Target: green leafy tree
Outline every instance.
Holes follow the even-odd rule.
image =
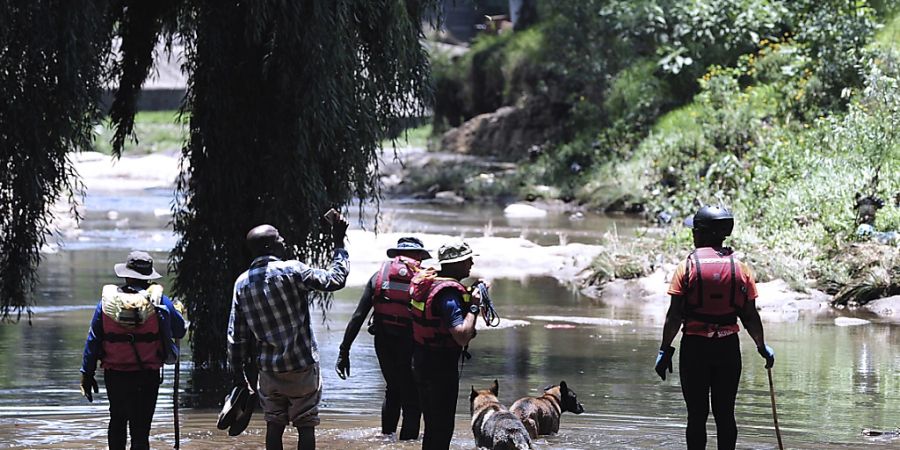
[[[101,80],[115,78],[119,85],[110,113],[114,125],[113,152],[118,157],[126,140],[132,138],[137,94],[152,67],[152,52],[159,39],[181,39],[187,49],[184,67],[190,78],[183,111],[189,113],[189,137],[183,149],[181,175],[177,181],[173,226],[180,237],[169,264],[176,275],[174,292],[186,303],[192,324],[194,399],[205,405],[219,400],[226,373],[225,333],[234,280],[251,262],[243,238],[252,226],[268,222],[278,227],[297,257],[321,260],[330,249],[330,240],[320,234],[319,216],[330,207],[346,207],[353,199],[378,201],[377,156],[380,141],[393,132],[401,117],[421,114],[429,94],[427,57],[420,43],[423,21],[435,16],[436,0],[235,1],[207,0],[113,0],[89,2],[42,1],[4,2],[0,17],[2,32],[2,92],[14,105],[0,112],[4,169],[0,194],[3,206],[0,291],[4,309],[25,307],[47,226],[48,209],[62,192],[75,192],[76,182],[66,152],[91,147],[91,126],[98,121],[97,102]],[[104,65],[113,35],[121,37],[121,56],[111,67]],[[325,312],[329,300],[324,297],[317,303]]]
[[[181,237],[173,253],[172,266],[176,274],[176,293],[186,300],[193,325],[194,384],[207,378],[216,401],[225,369],[225,328],[235,278],[251,261],[243,239],[249,228],[264,222],[277,226],[298,257],[318,259],[330,248],[329,238],[320,235],[319,216],[331,206],[344,206],[351,200],[377,197],[377,149],[398,116],[417,112],[426,93],[427,57],[419,43],[425,2],[388,0],[374,1],[294,2],[216,2],[197,2],[184,12],[188,26],[188,64],[191,75],[186,107],[191,112],[189,141],[183,151],[184,170],[178,182],[174,229]],[[328,301],[323,297],[318,304],[325,309]]]
[[[64,196],[73,204],[78,194],[79,184],[72,165],[67,156],[70,151],[91,148],[92,127],[99,119],[98,99],[101,91],[102,63],[110,49],[112,16],[108,1],[90,0],[79,2],[40,0],[23,2],[5,0],[0,3],[0,96],[4,99],[0,112],[0,250],[0,318],[18,320],[24,313],[30,321],[37,266],[40,260],[40,249],[52,231],[50,222],[52,206]]]

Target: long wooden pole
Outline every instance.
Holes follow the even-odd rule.
[[[173,393],[173,405],[174,427],[174,433],[175,437],[174,450],[180,450],[180,435],[179,412],[179,390],[180,368],[180,350],[177,356],[176,354],[176,359],[174,372]]]
[[[775,394],[773,381],[771,368],[767,368],[767,369],[770,397],[771,398],[772,412],[778,445],[780,450],[784,450],[777,416]]]

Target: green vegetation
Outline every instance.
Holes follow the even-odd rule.
[[[190,117],[189,113],[179,116],[179,111],[169,111],[140,111],[135,114],[134,125],[134,136],[138,141],[126,140],[123,149],[123,154],[137,155],[161,152],[181,152],[187,133],[187,124]],[[425,123],[418,126],[406,129],[400,133],[395,140],[382,140],[382,147],[404,146],[421,147],[427,147],[433,135],[431,123]],[[108,117],[94,127],[94,150],[108,155],[112,154],[112,140],[115,130]]]
[[[532,28],[514,34],[484,35],[474,42],[470,51],[456,58],[436,51],[432,58],[433,81],[436,100],[433,120],[435,131],[443,131],[479,114],[491,112],[504,105],[514,104],[537,90],[546,89],[543,69],[534,62],[545,60],[541,44],[544,40],[542,28]]]
[[[427,148],[432,138],[433,132],[431,122],[403,130],[394,140],[388,139],[382,141],[381,146],[384,148],[395,147],[402,147],[406,146]]]
[[[192,399],[199,405],[212,405],[224,395],[222,380],[229,378],[225,340],[231,286],[251,258],[243,239],[248,229],[261,223],[274,224],[290,246],[287,255],[326,262],[334,243],[322,231],[321,213],[330,208],[346,208],[352,201],[377,201],[380,194],[375,164],[381,145],[407,118],[423,116],[428,89],[429,63],[422,44],[424,23],[437,18],[438,1],[355,1],[331,3],[159,1],[155,2],[122,2],[99,0],[72,2],[40,1],[6,2],[0,22],[6,38],[0,49],[0,93],[9,106],[0,110],[2,171],[0,185],[0,319],[17,319],[20,312],[30,312],[40,249],[49,233],[51,207],[65,194],[73,204],[80,187],[69,152],[91,149],[94,142],[117,158],[125,151],[145,152],[181,149],[182,171],[176,181],[172,226],[179,239],[168,260],[174,278],[171,292],[185,303],[192,323]],[[189,80],[182,110],[191,112],[184,125],[173,125],[173,113],[135,114],[142,85],[153,69],[154,50],[159,42],[177,40],[186,48],[181,65]],[[102,86],[116,85],[107,123],[100,127]],[[331,303],[325,293],[314,298],[324,317]],[[134,137],[154,145],[128,144]],[[112,41],[121,44],[114,54]]]
[[[41,248],[53,231],[50,219],[55,203],[64,199],[74,203],[80,185],[68,155],[70,151],[90,149],[92,138],[91,129],[101,116],[97,103],[102,87],[103,64],[109,48],[113,15],[107,1],[88,1],[75,3],[29,2],[4,2],[0,20],[3,38],[0,47],[0,95],[4,102],[0,115],[3,130],[0,134],[0,193],[0,321],[17,320],[24,314],[30,320]]]
[[[190,115],[186,115],[179,120],[178,111],[142,111],[135,114],[134,123],[134,140],[126,139],[123,150],[123,154],[145,154],[159,152],[178,152],[183,147],[187,133],[187,121]],[[94,127],[94,150],[106,154],[112,154],[112,141],[115,131],[110,119],[107,118]]]
[[[541,21],[527,32],[481,38],[455,66],[435,66],[438,74],[465,86],[480,73],[490,80],[503,105],[534,95],[567,104],[566,133],[508,179],[518,184],[520,193],[540,191],[600,209],[642,212],[650,220],[674,218],[676,233],[656,249],[682,249],[669,253],[677,258],[690,247],[689,233],[676,224],[700,204],[723,203],[734,209],[739,223],[731,243],[746,253],[761,279],[783,278],[799,289],[814,284],[837,296],[838,303],[870,300],[874,294],[900,290],[900,268],[895,230],[900,230],[900,61],[896,48],[900,37],[900,17],[883,2],[727,0],[559,1],[541,8]],[[640,272],[626,251],[598,258],[596,282]],[[884,200],[871,230],[858,231],[857,196]],[[872,259],[870,240],[879,240],[884,254]],[[463,102],[466,118],[478,110]],[[494,62],[489,68],[475,64],[479,60]]]

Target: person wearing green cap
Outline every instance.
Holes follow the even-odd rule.
[[[151,282],[162,277],[154,268],[152,258],[147,252],[135,251],[129,254],[126,262],[114,265],[115,274],[126,281],[123,286],[109,285],[103,287],[100,301],[95,310],[84,348],[81,372],[81,393],[89,402],[93,402],[93,394],[99,391],[95,373],[98,359],[104,371],[104,379],[109,404],[108,447],[112,450],[125,450],[129,428],[131,430],[131,450],[149,450],[149,434],[156,404],[161,377],[160,370],[164,364],[173,364],[179,351],[176,341],[185,335],[185,322],[181,305],[164,295],[162,285]]]
[[[719,206],[704,206],[685,222],[685,226],[691,227],[695,249],[677,268],[668,291],[671,301],[665,321],[660,349],[656,358],[655,371],[665,381],[667,371],[672,373],[672,360],[675,350],[671,345],[680,328],[682,332],[679,372],[683,395],[688,411],[688,422],[686,431],[687,449],[692,450],[705,449],[707,440],[706,427],[711,402],[716,424],[718,450],[731,450],[735,448],[738,431],[734,416],[735,402],[742,367],[738,334],[737,318],[741,320],[755,343],[758,352],[766,361],[765,368],[770,369],[774,363],[774,351],[765,343],[762,323],[755,305],[757,294],[754,278],[749,267],[735,256],[732,249],[723,246],[724,239],[732,233],[735,219],[729,210]]]
[[[420,239],[410,236],[399,238],[396,246],[387,250],[388,258],[372,276],[366,285],[357,307],[346,329],[335,368],[339,377],[344,380],[350,376],[350,348],[370,311],[374,309],[370,331],[374,336],[374,346],[381,371],[386,385],[381,418],[382,434],[389,435],[395,433],[402,413],[403,420],[399,440],[413,440],[418,438],[420,426],[421,412],[419,406],[418,394],[414,386],[411,364],[413,348],[409,287],[411,279],[420,269],[421,260],[432,258]]]
[[[435,274],[430,271],[422,271],[413,278],[410,289],[413,320],[413,371],[425,425],[422,446],[425,450],[443,450],[449,448],[455,424],[455,415],[459,386],[459,370],[457,364],[464,350],[475,336],[475,322],[479,314],[481,299],[478,289],[470,296],[469,289],[459,281],[470,276],[474,253],[469,245],[463,241],[444,245],[438,251],[438,261],[441,269]]]

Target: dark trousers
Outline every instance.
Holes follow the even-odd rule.
[[[374,341],[375,350],[386,385],[385,396],[382,407],[382,434],[395,433],[402,412],[403,420],[399,440],[417,439],[419,434],[421,413],[418,396],[412,372],[412,364],[413,342],[411,336],[396,336],[382,332],[376,335]]]
[[[126,450],[127,432],[130,428],[131,442],[131,450],[149,450],[149,435],[160,383],[159,370],[127,371],[104,370],[104,379],[110,406],[110,419],[108,427],[108,445],[110,450]]]
[[[683,395],[688,409],[688,421],[686,435],[688,450],[705,449],[707,440],[706,427],[711,402],[716,425],[718,450],[735,450],[737,435],[737,428],[734,415],[735,403],[742,368],[738,334],[734,334],[723,338],[710,338],[687,335],[682,338],[679,362],[679,370]]]
[[[449,448],[455,425],[455,414],[459,388],[458,367],[459,351],[430,351],[416,345],[413,358],[413,370],[424,420],[423,450],[445,450]]]

